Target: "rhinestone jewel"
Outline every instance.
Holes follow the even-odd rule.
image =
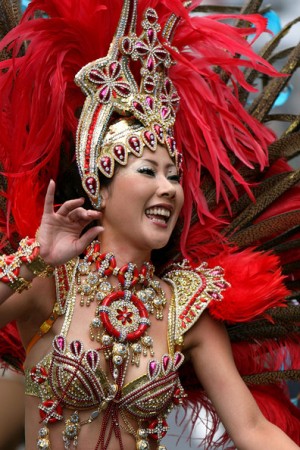
[[[48,435],[48,429],[45,427],[43,427],[39,430],[38,435],[39,433],[39,437],[44,438]]]
[[[141,344],[138,343],[134,343],[131,347],[133,352],[136,354],[140,354],[142,352],[142,348]]]
[[[143,439],[147,438],[148,434],[146,429],[141,428],[137,430],[137,433],[136,433],[139,438]]]
[[[118,366],[122,365],[123,361],[123,360],[122,356],[118,355],[114,355],[116,356],[113,356],[113,363],[117,366]]]
[[[153,345],[153,339],[149,336],[144,336],[142,339],[142,344],[147,347],[149,347]]]
[[[113,340],[113,338],[111,336],[107,335],[103,335],[102,337],[102,341],[103,345],[108,346],[112,344]]]
[[[98,318],[94,318],[92,322],[92,326],[96,328],[99,328],[101,325],[101,320]]]
[[[84,275],[88,273],[89,269],[89,264],[86,262],[82,262],[78,264],[78,271],[82,274]]]
[[[89,273],[87,277],[87,281],[91,284],[94,285],[98,283],[98,278],[97,274],[93,273]]]
[[[71,424],[67,425],[65,430],[65,434],[67,438],[72,439],[77,435],[78,430],[76,425],[74,424]]]
[[[47,439],[41,438],[43,439],[38,439],[37,444],[37,448],[40,450],[50,450],[51,446],[50,448],[50,441]]]
[[[115,343],[113,347],[113,354],[116,355],[125,356],[127,352],[127,348],[126,345],[118,343]]]
[[[138,440],[136,444],[136,446],[137,450],[148,450],[150,449],[149,442],[143,439],[142,440]]]

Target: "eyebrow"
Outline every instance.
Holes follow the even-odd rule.
[[[157,167],[158,167],[159,163],[156,160],[152,159],[154,160],[150,159],[144,159],[139,161],[143,161],[151,163]],[[169,168],[174,167],[176,168],[175,164],[173,163],[169,163],[164,167]]]

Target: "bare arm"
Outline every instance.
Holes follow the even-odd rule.
[[[208,313],[204,313],[195,326],[187,333],[186,344],[191,356],[193,366],[200,381],[216,409],[218,414],[228,433],[239,450],[295,450],[299,448],[290,438],[278,428],[266,420],[260,411],[253,397],[237,371],[233,358],[227,333],[223,326],[212,319]]]
[[[93,210],[85,210],[82,206],[84,200],[81,198],[65,202],[55,213],[53,205],[54,199],[55,183],[51,181],[48,188],[45,200],[44,211],[37,238],[40,244],[40,256],[49,264],[53,267],[64,263],[81,253],[85,248],[103,229],[101,226],[96,226],[81,235],[84,228],[91,222],[100,218],[100,213]],[[3,282],[0,282],[0,305],[14,293],[13,289]],[[20,276],[26,280],[31,281],[35,275],[23,263],[20,269]],[[29,292],[24,292],[16,295],[27,297]]]

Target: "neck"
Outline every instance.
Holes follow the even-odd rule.
[[[122,241],[121,242],[116,239],[111,240],[106,239],[104,235],[100,235],[99,240],[101,243],[101,253],[112,252],[115,256],[118,268],[130,262],[136,264],[137,268],[140,269],[145,261],[150,261],[152,252],[135,248],[126,242]]]

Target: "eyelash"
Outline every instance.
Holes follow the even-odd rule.
[[[138,172],[144,174],[151,176],[155,176],[156,172],[155,170],[149,167],[142,167],[138,169]],[[172,175],[171,175],[167,178],[171,181],[179,182],[180,180],[180,176],[176,174]]]
[[[149,167],[142,167],[138,169],[138,172],[144,174],[154,176],[156,174],[155,170]]]

